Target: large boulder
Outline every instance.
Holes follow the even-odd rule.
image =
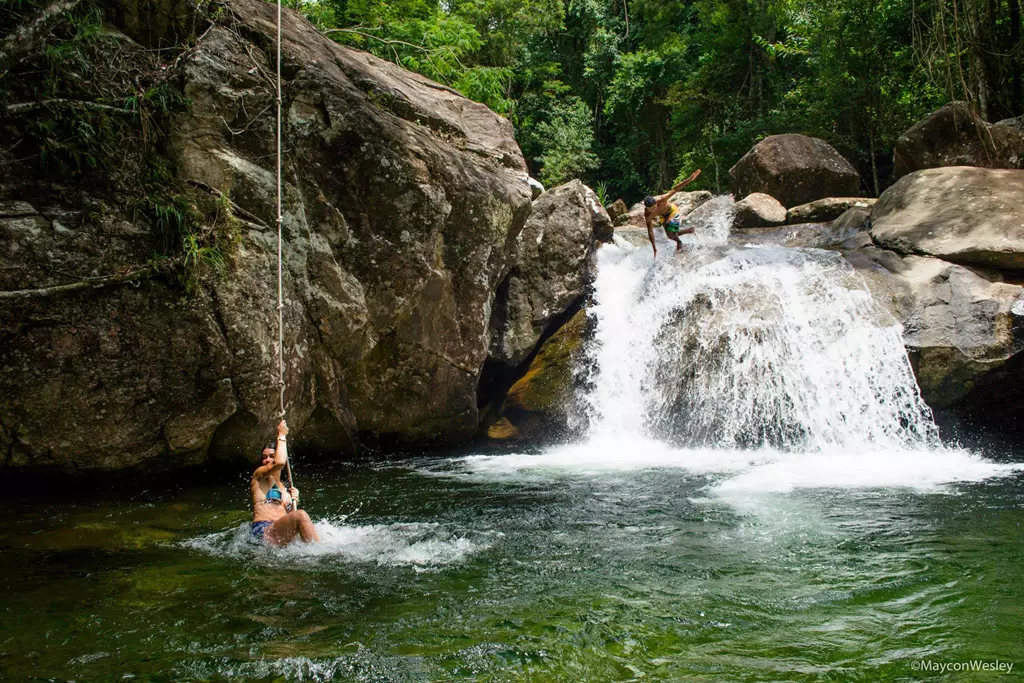
[[[756,145],[730,169],[733,193],[739,200],[754,192],[769,194],[788,208],[826,197],[858,195],[860,188],[860,176],[853,166],[826,142],[817,138],[795,134],[768,136]]]
[[[222,457],[254,457],[278,418],[273,89],[265,74],[273,71],[275,8],[258,0],[231,0],[198,42],[175,66],[174,85],[191,104],[168,121],[166,142],[175,191],[186,204],[214,199],[218,219],[234,226],[224,274],[209,268],[184,291],[176,275],[145,266],[166,241],[166,225],[117,201],[135,188],[111,174],[108,188],[63,187],[38,182],[31,167],[15,167],[3,180],[3,197],[25,201],[4,206],[0,237],[0,464],[9,468],[75,473],[124,469],[168,469],[203,461],[211,451]],[[469,439],[478,427],[477,387],[490,344],[489,324],[496,291],[512,267],[532,196],[524,163],[508,120],[444,87],[375,57],[335,44],[294,11],[284,11],[284,26],[284,349],[288,415],[296,441],[337,454],[351,453],[359,442],[385,445],[454,443]],[[126,24],[114,29],[146,31]]]
[[[932,408],[943,411],[945,417],[956,417],[961,426],[988,428],[1019,439],[1010,426],[1020,415],[1019,405],[1012,402],[1024,396],[1021,379],[1024,373],[1024,289],[1018,285],[989,280],[981,272],[932,257],[904,256],[868,244],[849,249],[840,246],[840,251],[864,279],[876,301],[884,305],[903,326],[904,341],[923,397]]]
[[[740,229],[767,227],[785,224],[787,212],[786,208],[774,198],[764,193],[755,192],[748,195],[736,203],[733,224],[733,228]]]
[[[914,171],[937,167],[966,166],[1019,169],[1024,167],[1024,134],[1010,125],[989,125],[972,111],[966,102],[951,102],[908,129],[897,141],[894,150],[894,175],[898,178]]]
[[[514,265],[500,288],[491,319],[491,362],[510,368],[518,367],[532,353],[537,343],[553,323],[561,322],[568,310],[579,304],[596,273],[596,249],[599,241],[610,239],[612,231],[611,220],[593,191],[577,179],[546,192],[534,202],[532,212],[521,235],[520,246]]]
[[[605,208],[610,218],[613,222],[613,224],[617,224],[620,218],[626,215],[629,210],[623,199],[619,198]]]
[[[787,211],[786,222],[790,224],[833,221],[838,218],[845,212],[853,208],[869,209],[878,201],[873,198],[841,197],[829,197],[791,208]]]
[[[488,437],[498,440],[546,440],[566,435],[571,429],[577,407],[573,401],[577,388],[583,381],[584,343],[590,328],[587,310],[580,310],[554,334],[544,342],[525,373],[505,395],[497,421],[488,429]]]
[[[916,304],[904,321],[904,340],[912,359],[923,398],[935,409],[955,406],[969,396],[985,377],[1003,366],[1024,348],[1024,336],[1021,329],[1024,318],[1024,289],[1016,285],[988,281],[969,269],[934,258],[910,256],[904,259],[906,268],[901,275],[912,289]],[[1020,384],[1019,376],[1010,381]]]
[[[998,170],[969,167],[949,167],[919,171],[905,176],[884,192],[871,213],[871,235],[878,245],[906,254],[932,255],[954,262],[1008,269],[1024,269],[1024,170]]]

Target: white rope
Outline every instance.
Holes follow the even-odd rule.
[[[280,418],[285,418],[285,388],[283,310],[283,270],[282,247],[282,224],[283,220],[282,203],[282,105],[281,82],[281,41],[282,9],[281,0],[277,1],[277,70],[276,93],[276,179],[277,201],[277,283],[278,305],[277,303],[279,337],[278,342],[278,354]]]
[[[282,228],[283,221],[282,198],[282,105],[281,76],[282,50],[282,0],[277,0],[277,56],[276,89],[276,153],[277,227],[277,285],[278,341],[277,352],[278,358],[280,419],[284,419],[286,413],[285,404],[284,327],[283,322],[283,251]],[[293,488],[290,457],[286,462],[289,489]],[[299,509],[297,500],[293,501],[294,509]]]

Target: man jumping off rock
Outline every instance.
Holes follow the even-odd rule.
[[[261,465],[254,471],[251,481],[253,508],[253,520],[251,526],[251,535],[256,539],[278,546],[285,546],[294,540],[298,534],[304,542],[321,542],[316,529],[305,511],[296,509],[299,493],[296,488],[286,489],[280,480],[280,473],[288,461],[286,438],[289,430],[283,419],[279,424],[277,441],[267,444],[262,453],[263,459]]]
[[[702,170],[698,169],[685,180],[677,184],[665,193],[657,196],[647,196],[644,200],[645,211],[644,216],[650,242],[654,251],[654,259],[657,254],[653,230],[655,223],[664,227],[665,233],[668,238],[676,243],[676,252],[683,248],[678,235],[694,233],[693,226],[682,230],[681,225],[684,216],[676,204],[669,202],[671,196],[695,180],[700,174]]]

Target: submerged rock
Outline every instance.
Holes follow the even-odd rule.
[[[770,136],[761,141],[736,163],[729,172],[734,194],[739,200],[754,192],[765,193],[775,198],[787,208],[793,207],[826,197],[856,196],[860,188],[860,175],[853,166],[826,142],[817,138],[794,134]]]
[[[905,176],[883,193],[871,214],[871,234],[877,244],[904,254],[932,255],[954,262],[1006,269],[1024,269],[1024,170],[996,170],[971,167],[949,167],[924,170]]]
[[[975,114],[966,102],[951,102],[908,129],[897,141],[894,150],[894,176],[898,178],[915,171],[937,167],[968,166],[1017,169],[1024,168],[1024,134],[1005,122],[992,126]]]

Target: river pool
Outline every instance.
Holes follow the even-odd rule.
[[[0,611],[0,673],[5,680],[286,681],[620,681],[1011,680],[1024,668],[1024,478],[1011,467],[986,463],[964,452],[927,454],[886,476],[879,461],[835,454],[813,458],[751,453],[709,460],[698,451],[668,454],[634,444],[635,451],[603,458],[581,446],[541,454],[426,457],[384,464],[329,468],[296,462],[306,506],[325,537],[322,546],[271,550],[247,541],[247,479],[214,487],[186,481],[170,490],[149,489],[130,498],[96,495],[55,502],[15,501],[0,541],[4,597]],[[971,661],[1014,666],[1013,672],[939,672],[933,667]],[[934,474],[907,477],[932,457]]]

